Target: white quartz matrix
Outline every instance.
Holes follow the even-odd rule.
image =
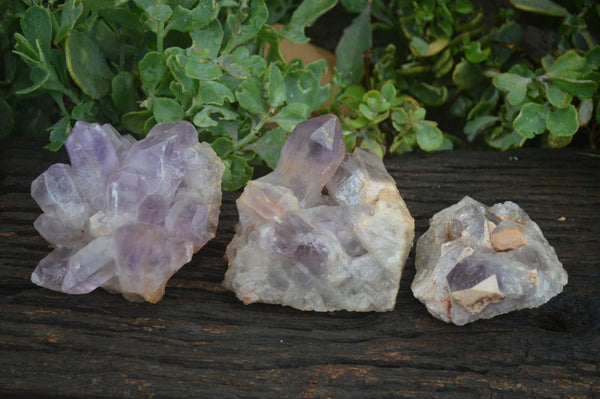
[[[416,275],[412,284],[412,291],[433,316],[446,322],[462,325],[480,319],[486,319],[518,309],[538,307],[560,293],[567,282],[567,274],[540,229],[517,204],[509,201],[488,207],[468,196],[459,202],[435,214],[430,221],[430,228],[418,241],[416,251]]]

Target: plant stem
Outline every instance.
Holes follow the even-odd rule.
[[[257,123],[248,134],[238,141],[236,143],[234,146],[234,150],[240,149],[241,148],[253,141],[261,128],[262,128],[267,121],[266,119],[260,119]]]

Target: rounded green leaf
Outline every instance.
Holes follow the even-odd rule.
[[[551,84],[545,84],[544,86],[547,98],[550,103],[554,106],[560,108],[564,108],[568,106],[571,102],[572,98],[570,95],[559,88]]]
[[[457,64],[454,70],[452,75],[452,79],[454,83],[459,89],[468,91],[472,89],[480,83],[484,78],[482,74],[482,69],[481,65],[477,64],[473,64],[464,60]]]
[[[50,14],[47,9],[39,6],[32,6],[26,10],[20,23],[23,34],[29,43],[35,46],[36,40],[38,40],[42,49],[45,53],[46,56],[49,56],[52,34],[52,26]]]
[[[266,111],[263,97],[262,84],[255,78],[251,77],[241,83],[239,90],[235,94],[238,101],[241,106],[252,114],[264,114]]]
[[[562,78],[553,78],[552,81],[555,85],[559,87],[568,93],[581,99],[585,99],[592,98],[596,92],[598,88],[598,83],[592,80],[581,80]]]
[[[216,81],[199,81],[197,95],[195,101],[196,105],[208,104],[219,105],[223,105],[227,101],[232,104],[235,100],[235,97],[232,91],[225,85]]]
[[[286,131],[291,132],[299,122],[303,121],[307,119],[310,113],[310,109],[308,105],[301,103],[291,103],[281,108],[279,112],[270,120],[277,123],[278,123],[280,127]]]
[[[73,30],[66,40],[65,53],[68,71],[71,77],[84,93],[94,99],[98,99],[104,96],[110,91],[113,74],[107,64],[103,54],[94,41],[85,33],[77,30]]]
[[[565,109],[555,108],[548,113],[546,119],[546,127],[554,136],[565,137],[574,135],[577,131],[579,126],[578,122],[577,111],[573,105],[570,105]]]
[[[152,107],[153,115],[157,123],[172,122],[182,120],[184,115],[182,107],[178,102],[170,98],[162,97],[158,97],[153,99],[153,103]]]
[[[428,152],[437,150],[442,144],[444,139],[443,134],[439,128],[430,122],[424,121],[416,125],[417,139],[418,144],[421,149]]]
[[[134,111],[138,109],[137,100],[135,80],[135,76],[132,72],[122,71],[113,78],[111,85],[112,89],[111,93],[111,97],[118,111],[123,114]]]
[[[223,158],[230,154],[234,149],[234,142],[230,138],[224,137],[218,137],[210,146],[220,158]]]
[[[573,136],[556,136],[552,134],[548,134],[548,136],[546,140],[548,144],[551,148],[559,149],[565,147],[569,144],[571,143]]]
[[[124,114],[121,118],[121,123],[128,131],[137,135],[143,135],[144,131],[144,127],[148,119],[152,117],[152,112],[148,110],[133,112]]]
[[[518,105],[524,100],[527,92],[527,85],[532,79],[512,73],[503,73],[495,76],[492,83],[500,90],[507,93],[506,96],[508,102],[512,105]]]
[[[219,78],[223,75],[221,68],[211,61],[204,59],[200,59],[196,57],[190,57],[185,65],[185,72],[187,76],[194,79],[205,80],[215,80]]]
[[[145,8],[145,12],[153,19],[160,22],[164,22],[168,20],[171,16],[173,12],[171,8],[167,5],[163,4],[155,4]]]
[[[483,132],[487,129],[495,125],[499,118],[500,117],[489,115],[485,115],[476,118],[470,121],[466,124],[464,128],[464,132],[469,142],[472,142],[479,134]]]
[[[578,107],[578,120],[579,126],[586,126],[592,118],[593,110],[593,99],[586,99],[581,102]]]
[[[521,109],[518,115],[513,122],[513,126],[516,132],[522,136],[528,138],[532,138],[537,134],[543,133],[546,129],[546,117],[547,111],[544,106],[536,103],[531,102],[524,105]]]
[[[143,86],[150,95],[153,95],[156,88],[167,72],[167,67],[164,55],[161,53],[154,51],[146,53],[142,60],[138,64],[138,68]]]

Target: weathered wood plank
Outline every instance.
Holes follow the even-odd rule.
[[[52,163],[67,160],[64,152],[53,154],[42,150],[43,141],[15,139],[5,143],[0,153],[0,389],[0,394],[15,396],[164,397],[200,396],[211,397],[438,397],[600,397],[600,160],[575,151],[524,150],[512,153],[460,152],[428,154],[416,153],[385,161],[416,221],[417,237],[425,231],[430,215],[468,195],[488,204],[509,199],[519,203],[542,228],[569,273],[569,283],[562,294],[538,309],[524,310],[462,327],[450,326],[431,317],[409,290],[414,273],[414,250],[406,265],[395,311],[383,314],[338,312],[323,314],[261,304],[245,306],[219,285],[227,266],[222,256],[236,224],[235,200],[239,193],[225,193],[218,236],[169,281],[165,297],[157,305],[133,304],[101,290],[82,296],[69,296],[39,288],[28,281],[34,267],[50,248],[31,226],[40,211],[29,195],[29,183]]]

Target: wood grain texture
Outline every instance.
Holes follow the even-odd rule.
[[[389,313],[305,312],[274,305],[244,305],[220,285],[227,265],[222,255],[233,234],[237,216],[234,202],[239,193],[225,193],[218,235],[169,281],[165,297],[156,305],[127,303],[122,297],[99,290],[87,295],[69,296],[34,286],[28,278],[38,262],[51,249],[31,226],[40,211],[29,195],[30,182],[53,162],[66,162],[64,151],[55,154],[42,150],[43,141],[15,139],[1,145],[0,171],[0,395],[46,397],[199,397],[321,398],[408,397],[577,398],[600,397],[600,159],[571,150],[525,150],[509,153],[476,152],[414,153],[385,161],[416,222],[417,237],[423,233],[432,214],[468,195],[489,205],[504,200],[516,201],[538,223],[569,273],[569,283],[561,294],[540,308],[520,311],[459,327],[436,321],[412,295],[409,287],[414,275],[414,249],[406,264],[395,310]]]

